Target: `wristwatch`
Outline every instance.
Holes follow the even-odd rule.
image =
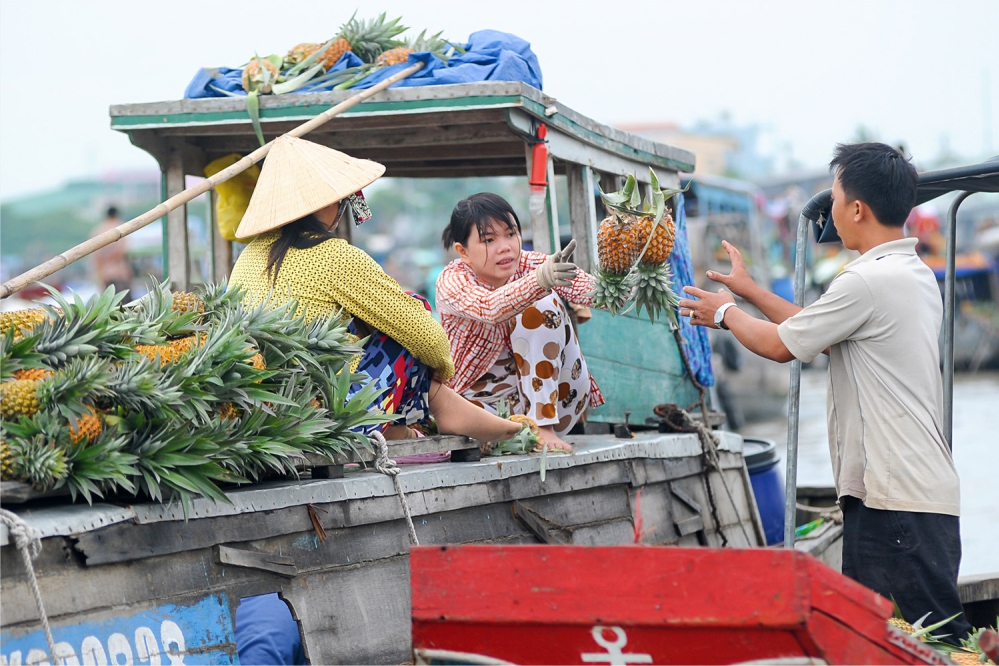
[[[727,310],[732,307],[735,307],[737,304],[733,302],[727,302],[720,306],[715,312],[713,321],[716,326],[729,331],[729,327],[724,324],[724,317]]]

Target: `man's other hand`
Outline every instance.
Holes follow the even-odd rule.
[[[756,285],[747,268],[740,250],[727,241],[722,240],[722,245],[730,257],[732,267],[730,273],[726,275],[710,270],[705,273],[708,278],[724,285],[733,293],[745,299]]]
[[[724,289],[719,289],[717,293],[713,293],[691,286],[687,286],[682,289],[685,293],[699,300],[681,299],[678,304],[680,316],[688,316],[691,324],[713,328],[719,328],[714,323],[715,311],[725,303],[734,301],[733,295]]]

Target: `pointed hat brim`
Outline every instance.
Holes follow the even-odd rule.
[[[244,239],[281,227],[328,206],[360,190],[373,182],[385,172],[385,167],[373,161],[355,158],[330,148],[298,138],[284,136],[277,138],[267,156],[246,211],[235,234],[237,238]]]

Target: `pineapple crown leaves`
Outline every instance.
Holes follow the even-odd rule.
[[[65,449],[43,433],[38,433],[26,438],[15,438],[9,442],[14,477],[30,484],[38,490],[45,491],[61,487],[65,483],[69,470],[66,460]]]
[[[368,437],[358,432],[365,427],[390,423],[395,419],[395,415],[388,415],[372,407],[385,390],[365,376],[352,375],[348,372],[343,371],[338,374],[328,374],[326,381],[317,385],[327,411],[326,416],[333,424],[328,436],[319,444],[327,451],[340,452],[347,450],[373,449]],[[363,384],[359,389],[350,396],[351,384]]]
[[[128,410],[143,412],[159,418],[168,418],[176,416],[185,397],[174,381],[175,377],[158,371],[149,360],[143,357],[114,366],[107,379],[108,398],[98,401],[101,406],[120,406]]]
[[[340,29],[337,36],[346,39],[354,53],[366,63],[373,63],[382,52],[400,46],[405,46],[405,42],[396,38],[409,28],[400,24],[401,16],[390,21],[386,20],[387,13],[384,12],[376,18],[367,20],[356,19],[356,11],[351,17]]]
[[[111,395],[108,385],[111,364],[110,360],[91,356],[72,359],[69,363],[50,377],[40,381],[37,388],[37,394],[41,410],[52,409],[67,419],[75,427],[77,417],[90,413],[88,406]]]
[[[133,325],[123,318],[120,306],[126,292],[116,293],[113,286],[85,302],[74,292],[71,301],[51,287],[46,286],[58,307],[47,305],[42,306],[50,313],[50,317],[35,327],[34,333],[38,338],[33,350],[42,356],[45,363],[51,367],[58,367],[73,357],[95,353],[114,358],[125,358],[132,352],[128,343]]]
[[[446,64],[455,53],[465,53],[465,49],[461,46],[445,38],[442,38],[443,30],[437,33],[428,37],[424,29],[416,38],[409,40],[406,46],[414,52],[428,52],[440,59]]]
[[[94,442],[87,443],[71,444],[67,449],[67,459],[69,467],[66,484],[73,499],[80,495],[90,504],[94,495],[103,498],[105,491],[121,488],[130,493],[135,493],[135,487],[131,479],[138,473],[135,467],[138,458],[125,450],[129,440],[127,436],[112,428],[103,430]]]
[[[145,296],[134,303],[125,313],[134,325],[132,336],[135,343],[152,345],[165,343],[168,338],[189,335],[204,330],[205,326],[198,324],[201,314],[190,311],[177,311],[173,309],[173,296],[167,281],[153,285]]]
[[[41,334],[33,334],[14,340],[17,334],[12,328],[0,334],[0,380],[5,381],[12,378],[17,371],[27,369],[44,368],[44,355],[36,353],[34,349]]]

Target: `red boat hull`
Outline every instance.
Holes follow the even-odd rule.
[[[889,628],[890,602],[806,555],[789,550],[548,546],[454,546],[414,548],[411,552],[413,644],[418,660],[457,663],[509,662],[520,664],[716,664],[788,658],[813,658],[832,664],[945,663],[934,651]]]

